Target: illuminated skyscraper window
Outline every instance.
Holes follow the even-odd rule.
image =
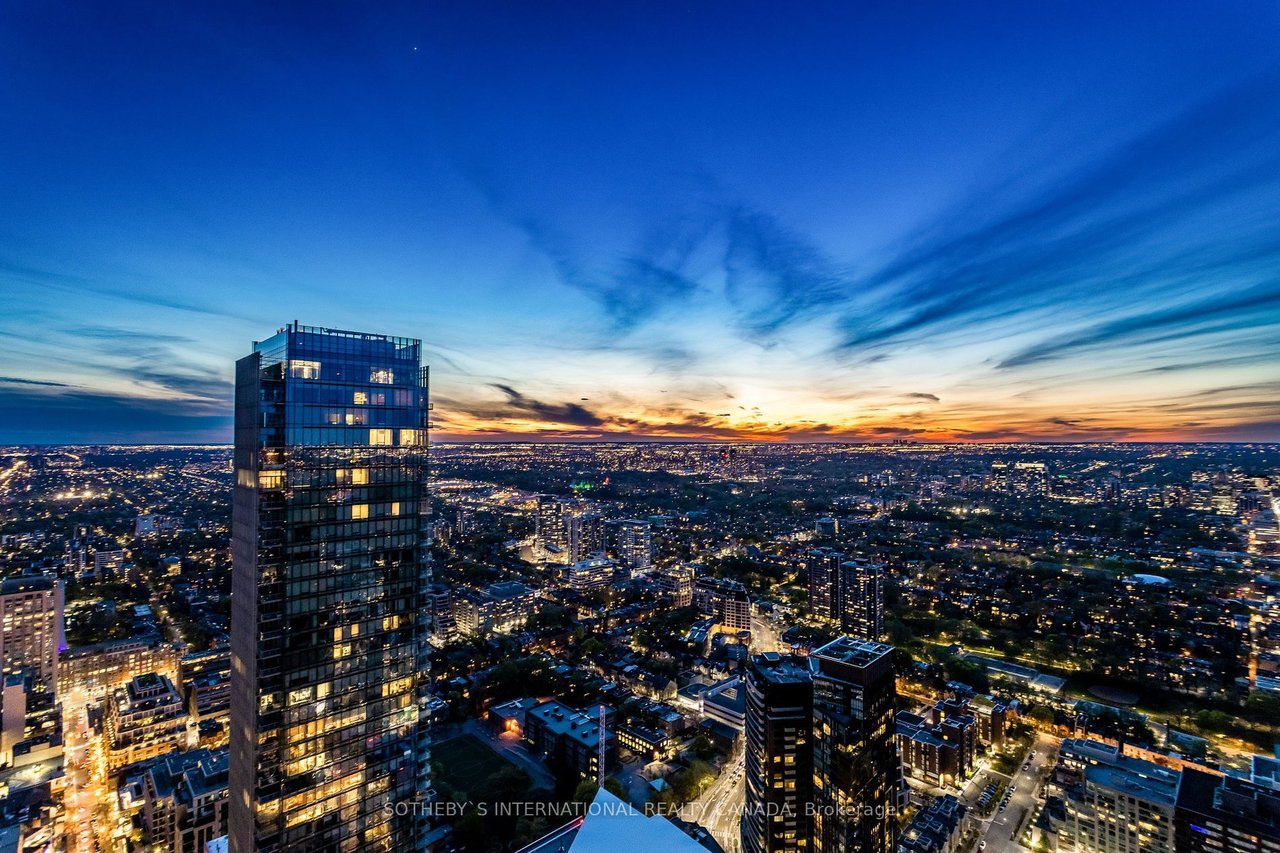
[[[385,807],[424,801],[428,794],[426,592],[430,579],[424,535],[427,506],[426,384],[418,340],[290,325],[237,362],[233,567],[230,850],[267,852],[418,851],[427,828],[422,809]],[[365,412],[341,407],[373,401],[379,408],[370,428]]]

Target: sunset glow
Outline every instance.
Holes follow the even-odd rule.
[[[1264,4],[1227,4],[1166,16],[1162,4],[992,7],[868,13],[837,5],[779,18],[750,9],[654,12],[608,5],[576,12],[570,30],[530,6],[491,17],[465,4],[450,8],[387,7],[385,16],[334,13],[306,30],[284,25],[285,12],[256,8],[235,19],[166,5],[75,13],[31,5],[0,12],[0,101],[10,129],[0,141],[0,278],[0,441],[228,442],[232,360],[256,335],[292,320],[333,328],[376,328],[425,340],[438,440],[674,438],[777,441],[1276,440],[1280,432],[1280,80],[1272,56],[1280,11]]]

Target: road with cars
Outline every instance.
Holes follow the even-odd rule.
[[[980,819],[984,827],[979,845],[980,853],[1010,853],[1027,850],[1018,841],[1025,824],[1034,814],[1037,804],[1036,790],[1040,779],[1052,764],[1060,743],[1058,739],[1044,733],[1039,733],[1029,756],[1011,778],[988,768],[984,773],[989,779],[1009,782],[1009,786],[1002,794],[996,809],[989,818]]]
[[[716,779],[699,797],[683,806],[679,816],[704,828],[726,853],[739,853],[741,847],[740,824],[745,804],[744,750],[739,747]]]

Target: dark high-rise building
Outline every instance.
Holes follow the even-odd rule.
[[[1244,778],[1222,777],[1187,767],[1182,772],[1177,792],[1175,812],[1175,841],[1177,853],[1263,853],[1280,850],[1280,791]]]
[[[864,558],[858,558],[844,563],[840,567],[839,613],[842,631],[851,636],[878,642],[882,634],[883,564],[872,562]]]
[[[821,619],[834,620],[839,619],[839,599],[841,576],[841,566],[848,558],[844,552],[829,548],[818,548],[808,552],[806,558],[808,573],[809,606],[813,615]]]
[[[813,719],[813,687],[808,668],[774,653],[753,656],[746,673],[745,774],[746,804],[742,827],[742,842],[745,853],[801,853],[810,849],[810,809],[813,787],[812,733]]]
[[[896,829],[895,799],[900,776],[894,725],[896,690],[891,646],[844,636],[813,652],[809,659],[813,685],[813,802],[812,851],[819,853],[888,853],[894,849]]]
[[[254,347],[236,370],[229,841],[232,853],[417,851],[427,830],[424,809],[413,807],[429,795],[426,707],[429,562],[425,545],[427,502],[427,386],[419,340],[293,325]]]

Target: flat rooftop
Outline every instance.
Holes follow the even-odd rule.
[[[0,594],[10,595],[11,594],[52,590],[55,584],[49,577],[33,575],[9,577],[0,582]]]
[[[527,711],[526,717],[535,717],[541,720],[554,734],[567,736],[586,746],[595,747],[599,745],[599,710],[594,717],[585,712],[572,709],[557,701],[552,700]]]
[[[1086,768],[1085,775],[1089,783],[1148,801],[1171,807],[1176,800],[1179,778],[1177,774],[1153,764],[1135,759],[1122,758],[1117,766],[1095,765]]]
[[[491,585],[486,589],[486,593],[493,598],[498,600],[502,600],[521,597],[534,592],[531,588],[523,584],[516,581],[505,581]]]
[[[811,657],[824,658],[861,667],[867,666],[892,653],[893,647],[878,642],[850,637],[841,637],[813,651]]]
[[[1147,761],[1123,755],[1117,747],[1091,740],[1068,738],[1061,743],[1060,753],[1084,765],[1085,778],[1091,784],[1166,806],[1172,806],[1176,800],[1179,782],[1179,773]]]
[[[757,677],[766,682],[777,685],[811,683],[811,675],[807,667],[799,665],[773,651],[753,656],[752,663]]]

